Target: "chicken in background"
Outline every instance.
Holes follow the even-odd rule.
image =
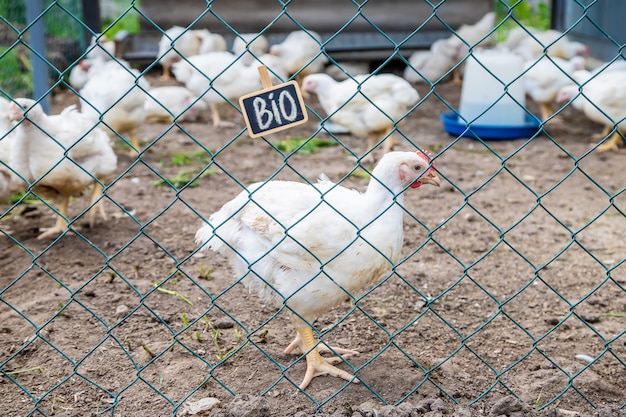
[[[250,65],[254,63],[257,58],[268,53],[269,47],[268,41],[266,37],[260,34],[252,33],[244,33],[235,38],[231,49],[233,54],[242,58],[244,65]]]
[[[312,31],[294,31],[289,34],[281,43],[270,46],[269,53],[279,58],[282,67],[286,72],[289,77],[296,76],[296,79],[299,83],[305,75],[315,73],[322,72],[325,66],[328,62],[328,58],[324,53],[321,45],[322,43],[320,35]]]
[[[102,198],[102,184],[115,172],[117,165],[117,158],[111,146],[110,139],[102,129],[93,126],[92,121],[77,111],[75,106],[70,106],[57,115],[48,116],[34,100],[19,97],[10,107],[10,119],[17,123],[10,159],[11,167],[23,177],[33,184],[33,190],[36,194],[45,198],[58,198],[60,202],[56,208],[57,218],[55,225],[39,235],[38,240],[58,235],[68,229],[68,209],[70,198],[83,192],[88,186],[92,186],[89,215],[89,223],[92,228],[95,223],[96,207],[106,221]]]
[[[278,65],[280,61],[270,55],[264,55],[259,57],[257,62],[247,66],[235,55],[229,52],[214,52],[205,54],[193,56],[173,64],[172,71],[176,79],[195,95],[206,102],[211,110],[213,126],[218,127],[230,127],[235,126],[233,122],[223,120],[219,111],[219,106],[225,104],[227,100],[236,103],[241,96],[261,89],[262,86],[258,71],[258,64],[265,64],[272,75],[277,73],[279,77],[286,77],[285,72]]]
[[[128,33],[125,31],[121,31],[116,35],[115,40],[111,41],[105,35],[101,34],[92,36],[90,44],[83,59],[80,60],[71,70],[69,76],[69,83],[77,91],[84,87],[91,75],[101,72],[111,71],[119,67],[130,68],[130,64],[126,61],[117,57],[117,46]]]
[[[81,112],[95,124],[100,124],[115,137],[127,135],[131,146],[129,154],[133,155],[141,151],[138,135],[139,130],[145,120],[146,115],[144,105],[146,98],[146,91],[150,89],[150,83],[136,70],[120,65],[111,64],[103,68],[90,70],[87,82],[79,92],[80,98]]]
[[[162,79],[167,80],[171,79],[171,66],[176,62],[180,61],[182,57],[189,57],[195,55],[216,51],[227,51],[227,43],[223,36],[212,33],[206,29],[190,29],[178,26],[174,26],[165,31],[160,40],[158,46],[157,58],[159,63],[163,69]]]
[[[344,61],[338,62],[336,61],[326,66],[324,73],[325,72],[333,78],[339,81],[342,81],[351,77],[352,76],[367,74],[371,72],[370,67],[370,61]]]
[[[461,62],[461,65],[455,68],[453,74],[453,81],[457,83],[461,83],[462,62],[469,52],[470,47],[472,48],[489,46],[493,44],[496,12],[488,12],[477,22],[473,24],[467,24],[463,25],[456,30],[454,34],[449,37],[447,41],[453,48],[456,52],[454,56],[454,67]]]
[[[157,122],[172,123],[174,119],[178,122],[187,121],[197,121],[201,113],[205,111],[208,107],[205,101],[201,100],[193,93],[186,88],[181,86],[163,86],[159,87],[151,88],[148,92],[144,105],[146,116],[146,122]]]
[[[368,150],[361,161],[368,163],[374,161],[373,151],[383,139],[383,152],[387,153],[393,149],[395,142],[391,135],[397,125],[417,103],[420,97],[418,92],[406,80],[393,74],[361,75],[339,82],[324,73],[307,75],[302,81],[302,89],[304,93],[316,94],[322,107],[330,120],[346,128],[354,135],[369,138]]]
[[[620,56],[611,61],[598,64],[591,70],[587,73],[583,72],[579,72],[578,75],[582,80],[586,80],[593,77],[598,74],[603,73],[615,72],[622,71],[626,71],[626,59]]]
[[[16,139],[16,135],[13,129],[14,125],[10,119],[10,114],[11,102],[1,97],[0,98],[0,202],[5,202],[14,195],[27,189],[28,184],[17,175],[11,165],[10,159],[12,150]]]
[[[360,382],[355,376],[334,366],[358,352],[329,346],[315,339],[312,327],[316,318],[342,302],[351,294],[374,285],[387,275],[401,258],[403,238],[404,191],[426,184],[440,186],[440,180],[428,156],[420,152],[393,152],[384,155],[371,173],[372,177],[364,193],[332,183],[323,175],[316,184],[282,181],[271,181],[253,184],[209,217],[209,221],[196,232],[196,241],[201,247],[230,255],[235,277],[264,300],[294,312],[292,322],[297,334],[295,339],[284,352],[306,354],[307,369],[299,389],[305,389],[314,377],[327,374],[350,381]],[[319,353],[330,352],[342,357],[327,359]]]
[[[404,69],[403,76],[406,80],[412,83],[419,83],[423,82],[430,83],[436,83],[450,71],[455,64],[455,59],[457,52],[455,47],[445,39],[439,39],[433,43],[428,51],[417,51],[412,54],[409,59],[409,65]]]
[[[91,60],[98,60],[107,61],[113,59],[117,54],[117,45],[115,40],[109,40],[107,36],[103,34],[97,34],[92,36],[84,59]]]
[[[85,59],[80,61],[74,66],[70,72],[69,79],[68,79],[71,86],[78,91],[83,88],[90,78],[97,73],[104,72],[104,73],[117,70],[120,68],[130,68],[130,65],[127,61],[119,59],[111,60],[105,60],[101,58],[95,58],[93,59]]]
[[[507,37],[500,45],[519,55],[526,61],[536,60],[544,55],[544,50],[547,50],[548,56],[569,60],[577,56],[586,57],[589,55],[589,48],[583,43],[572,41],[563,33],[553,29],[544,31],[540,31],[532,28],[526,28],[518,27],[513,29],[508,33]]]
[[[605,125],[601,137],[609,139],[595,148],[600,152],[618,150],[626,130],[626,71],[615,70],[613,71],[604,71],[593,75],[588,71],[577,71],[572,75],[576,82],[561,88],[557,96],[557,102],[564,103],[571,101],[571,105],[585,114],[590,120]]]
[[[544,56],[538,60],[533,60],[525,64],[523,76],[525,89],[526,94],[532,99],[540,105],[540,114],[541,120],[546,121],[553,115],[554,111],[552,107],[558,93],[561,88],[572,83],[572,74],[576,71],[585,69],[585,59],[581,57],[575,57],[568,61],[560,58]]]
[[[424,82],[435,83],[448,72],[453,69],[453,80],[456,84],[461,82],[462,64],[458,66],[469,52],[469,48],[484,47],[492,44],[493,38],[492,32],[495,26],[495,12],[488,12],[477,22],[473,24],[465,24],[458,28],[450,37],[438,40],[433,43],[428,51],[416,51],[408,59],[410,65],[405,68],[403,75],[406,80],[413,83]]]

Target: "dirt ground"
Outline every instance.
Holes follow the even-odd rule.
[[[582,415],[625,416],[626,390],[626,240],[625,153],[587,153],[600,128],[569,107],[536,138],[482,143],[445,134],[438,116],[450,106],[458,109],[460,86],[445,82],[432,91],[422,84],[417,87],[424,100],[401,127],[400,151],[423,147],[436,155],[436,166],[445,182],[440,189],[426,187],[406,192],[404,259],[393,273],[352,306],[346,302],[318,318],[315,324],[329,343],[361,352],[340,366],[358,375],[360,385],[325,376],[315,378],[305,393],[297,389],[306,367],[302,358],[282,353],[294,335],[287,313],[265,304],[234,282],[228,262],[218,254],[195,251],[194,234],[205,218],[252,182],[273,178],[314,181],[322,171],[337,182],[355,166],[355,158],[342,146],[327,147],[314,154],[283,155],[271,145],[282,138],[329,136],[317,130],[314,114],[308,124],[261,139],[249,139],[240,115],[231,109],[226,116],[237,123],[235,128],[213,129],[206,114],[201,121],[174,127],[167,124],[145,124],[140,135],[148,149],[137,161],[119,147],[119,172],[107,192],[108,219],[89,229],[85,215],[75,221],[76,234],[68,234],[55,241],[37,241],[39,229],[53,224],[52,210],[36,200],[19,206],[2,205],[0,252],[0,398],[3,416],[43,415],[56,416],[150,416],[185,415],[182,404],[216,397],[222,405],[202,415],[237,416],[307,416],[316,413],[338,416],[413,416]],[[158,182],[200,172],[209,167],[193,186],[177,191]],[[341,134],[341,143],[359,155],[365,150],[365,140]],[[350,175],[343,184],[363,191],[368,179]],[[84,197],[73,201],[70,214],[78,217],[87,201]],[[63,92],[53,101],[57,110],[75,99]],[[209,154],[198,155],[205,148],[217,153],[212,163]],[[307,102],[320,112],[315,97]]]

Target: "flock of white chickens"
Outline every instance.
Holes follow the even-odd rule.
[[[158,59],[166,81],[173,76],[177,84],[153,88],[140,72],[114,57],[101,38],[70,74],[71,87],[80,95],[80,112],[75,105],[55,115],[46,115],[40,105],[30,99],[0,100],[0,128],[4,137],[0,142],[0,200],[4,200],[34,183],[33,190],[42,196],[59,197],[56,225],[40,234],[39,239],[57,235],[68,229],[68,205],[71,197],[92,186],[88,217],[93,224],[97,209],[104,216],[101,202],[103,186],[116,169],[117,159],[109,138],[120,137],[132,146],[132,152],[141,152],[137,133],[144,122],[195,120],[202,111],[210,110],[214,128],[234,124],[221,116],[219,106],[262,88],[257,68],[264,64],[277,81],[295,78],[301,82],[303,93],[316,95],[329,120],[370,141],[361,162],[373,162],[373,150],[381,143],[384,151],[365,194],[346,189],[323,178],[316,185],[276,181],[255,184],[215,213],[195,236],[202,246],[231,253],[236,276],[246,276],[245,284],[267,298],[293,310],[297,338],[284,352],[306,354],[307,371],[300,388],[304,389],[316,375],[329,374],[357,382],[352,375],[335,367],[332,360],[322,358],[319,353],[327,350],[346,358],[359,352],[317,345],[309,321],[351,293],[374,282],[397,261],[402,244],[402,192],[426,184],[439,186],[440,180],[429,157],[421,152],[393,152],[392,131],[418,105],[420,97],[414,83],[437,83],[450,74],[460,82],[463,63],[471,49],[492,46],[496,15],[490,13],[475,24],[463,26],[449,38],[436,41],[429,51],[417,52],[410,59],[403,77],[391,74],[352,74],[340,82],[323,71],[329,60],[323,51],[321,39],[315,32],[295,31],[281,43],[270,47],[262,34],[247,34],[237,38],[229,52],[225,39],[206,30],[187,30],[179,26],[166,31],[159,45]],[[548,120],[553,114],[553,102],[570,103],[615,134],[600,150],[617,148],[621,140],[618,129],[626,127],[626,66],[610,62],[593,72],[585,70],[586,47],[555,31],[540,32],[515,29],[499,48],[521,55],[527,62],[523,75],[528,96],[541,105],[541,119]],[[332,230],[324,226],[334,218]]]

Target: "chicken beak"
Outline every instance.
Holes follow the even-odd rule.
[[[423,184],[430,184],[435,186],[440,187],[441,183],[440,177],[439,177],[435,171],[431,169],[425,175],[421,177],[418,181]]]

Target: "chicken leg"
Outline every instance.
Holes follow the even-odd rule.
[[[337,354],[342,357],[340,358],[338,357],[327,359],[328,362],[334,364],[342,362],[341,358],[345,359],[349,358],[353,356],[360,355],[358,351],[329,346],[322,342],[318,346],[318,350],[320,354]],[[285,354],[302,354],[306,352],[303,348],[303,344],[301,334],[297,333],[296,337],[284,351]]]
[[[128,156],[133,157],[138,156],[138,155],[141,151],[141,147],[140,142],[138,136],[138,128],[131,131],[130,130],[129,136],[130,148],[127,154]]]
[[[615,151],[619,150],[619,146],[623,139],[619,132],[617,131],[616,130],[606,142],[602,144],[597,147],[598,152]]]
[[[454,69],[453,74],[453,81],[452,79],[453,84],[458,85],[462,85],[463,82],[461,73],[462,71],[458,67]]]
[[[222,120],[221,116],[220,115],[218,105],[214,103],[210,103],[210,110],[211,108],[213,126],[216,127],[235,127],[235,123],[234,122],[226,121]]]
[[[45,231],[38,236],[37,239],[40,240],[53,236],[57,235],[63,232],[68,229],[69,225],[67,221],[67,215],[70,198],[69,196],[62,196],[61,202],[58,208],[58,212],[56,222],[54,226],[50,228],[45,229]]]
[[[171,80],[172,76],[171,78],[170,64],[168,64],[162,63],[162,66],[163,72],[161,76],[161,80],[163,81],[167,81]]]
[[[545,122],[546,121],[552,116],[554,112],[550,103],[541,103],[539,104],[540,108],[541,120]]]
[[[602,132],[597,134],[592,135],[592,138],[595,140],[599,141],[607,137],[611,131],[612,129],[610,126],[606,125],[605,127],[604,125]]]
[[[376,132],[369,133],[369,138],[368,149],[371,150],[369,154],[362,159],[362,163],[373,163],[374,161],[373,150],[377,145],[381,138],[385,138],[383,142],[383,153],[386,153],[392,151],[396,143],[395,139],[392,137],[391,133],[395,127],[390,127],[381,135]]]
[[[92,206],[89,212],[89,224],[92,229],[95,226],[96,210],[97,209],[102,217],[105,221],[107,220],[106,211],[105,213],[103,202],[99,199],[102,194],[103,189],[99,182],[94,182],[93,187],[92,193],[90,199],[90,206]]]
[[[327,360],[321,356],[316,343],[312,328],[308,325],[298,319],[294,324],[298,335],[295,342],[300,338],[301,343],[297,346],[304,352],[308,352],[306,355],[307,369],[303,380],[299,387],[303,390],[307,387],[314,377],[327,374],[333,376],[357,383],[361,382],[355,376],[334,366]]]

